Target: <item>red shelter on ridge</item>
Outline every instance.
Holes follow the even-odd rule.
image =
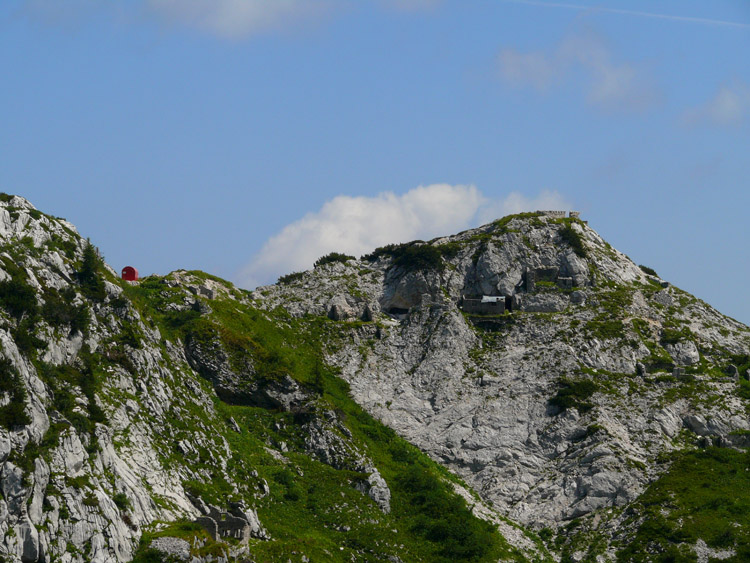
[[[130,281],[138,281],[138,270],[131,266],[127,266],[122,269],[122,273],[121,275],[123,280]]]

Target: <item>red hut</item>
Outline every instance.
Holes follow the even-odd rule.
[[[122,269],[122,279],[128,281],[138,281],[138,270],[131,266],[127,266]]]

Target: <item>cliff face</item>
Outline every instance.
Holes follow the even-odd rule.
[[[202,272],[180,272],[123,283],[67,221],[42,214],[22,198],[0,195],[0,511],[0,556],[15,561],[246,560],[394,561],[603,560],[650,560],[652,554],[743,557],[750,545],[748,534],[717,527],[701,534],[689,528],[691,509],[673,494],[674,508],[654,515],[659,490],[672,490],[676,468],[685,473],[721,458],[725,468],[746,462],[732,456],[748,445],[750,330],[630,262],[581,221],[526,213],[440,240],[387,247],[359,260],[333,255],[313,271],[285,276],[279,284],[247,293]],[[677,540],[645,532],[646,517],[662,518]],[[720,521],[745,531],[744,516],[730,516]],[[734,472],[734,487],[746,485],[744,472]],[[485,295],[497,304],[477,306]]]

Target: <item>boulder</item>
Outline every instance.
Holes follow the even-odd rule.
[[[587,296],[585,292],[580,290],[576,290],[571,293],[570,298],[570,303],[578,305],[585,304]]]
[[[391,493],[387,483],[376,469],[372,467],[372,471],[368,476],[367,480],[359,482],[356,486],[357,489],[368,495],[385,514],[390,513],[390,505]]]
[[[702,416],[698,415],[689,415],[683,418],[683,425],[688,429],[696,434],[700,436],[707,436],[711,434],[708,428],[706,420]]]
[[[681,341],[674,343],[666,344],[665,348],[677,365],[685,366],[694,364],[700,361],[700,354],[694,342],[689,340],[687,341]]]
[[[188,561],[190,558],[190,544],[184,539],[173,537],[159,537],[151,541],[149,547],[160,552],[166,556],[181,561]]]
[[[349,306],[348,302],[346,300],[341,294],[331,299],[328,305],[328,316],[331,320],[340,321],[349,319],[355,317],[355,312],[353,308]]]

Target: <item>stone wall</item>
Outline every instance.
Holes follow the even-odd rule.
[[[502,314],[506,310],[505,303],[505,298],[498,299],[497,301],[484,301],[480,298],[463,298],[461,304],[461,309],[465,312],[471,314]]]

